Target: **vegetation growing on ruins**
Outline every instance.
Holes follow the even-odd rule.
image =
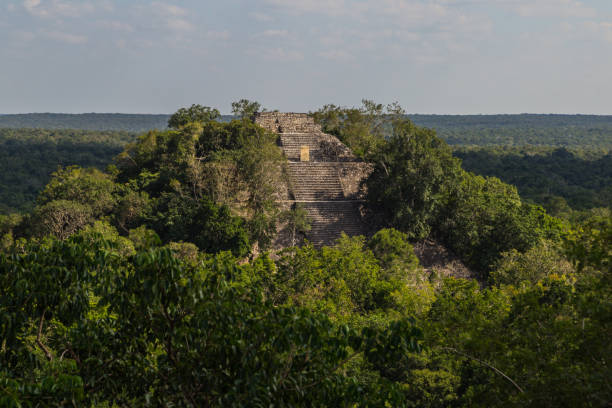
[[[274,254],[266,253],[279,219],[307,230],[303,212],[285,213],[277,207],[278,186],[284,183],[284,158],[276,143],[276,136],[250,121],[252,102],[237,104],[244,118],[227,123],[216,122],[214,109],[197,106],[177,111],[168,131],[149,131],[127,146],[107,171],[73,166],[57,169],[29,213],[0,217],[0,406],[400,406],[441,407],[604,406],[612,400],[610,357],[612,218],[607,208],[571,213],[564,220],[548,215],[543,208],[523,201],[515,188],[497,179],[468,173],[433,130],[416,127],[395,104],[388,108],[367,102],[362,110],[325,106],[315,117],[375,167],[367,182],[369,213],[385,225],[370,238],[342,236],[333,246],[318,248],[306,243]],[[455,278],[422,269],[412,244],[425,237],[441,240],[479,273],[479,281]]]

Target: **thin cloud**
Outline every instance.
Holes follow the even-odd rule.
[[[228,40],[231,36],[230,32],[228,30],[224,30],[222,31],[208,31],[206,34],[206,38],[210,40],[217,41],[223,41]]]
[[[254,49],[249,49],[246,51],[247,55],[258,57],[260,57],[267,61],[285,63],[302,61],[305,59],[304,54],[299,51],[292,49],[288,49],[280,47],[275,48],[265,48],[256,50]]]
[[[595,17],[597,14],[596,10],[590,7],[585,6],[582,1],[570,0],[532,0],[522,2],[513,6],[512,7],[515,12],[524,17],[554,17],[577,18],[586,18]]]
[[[96,8],[92,2],[80,2],[56,0],[45,1],[44,3],[40,0],[24,0],[22,4],[26,11],[30,14],[37,17],[50,18],[59,17],[78,18],[84,15],[93,13],[96,9]],[[107,3],[103,3],[104,8],[108,7]]]
[[[292,0],[265,0],[270,5],[282,8],[294,14],[315,13],[333,15],[345,15],[350,13],[351,7],[345,0],[302,0],[298,1]]]
[[[612,43],[612,22],[603,21],[605,22],[599,22],[589,21],[584,24],[585,29],[591,33],[595,36],[600,38],[607,42]]]
[[[348,17],[355,20],[367,21],[378,16],[383,16],[390,21],[423,25],[432,24],[450,17],[463,9],[468,10],[469,6],[490,6],[525,17],[535,17],[588,18],[597,16],[597,10],[578,0],[303,0],[299,1],[291,0],[266,0],[267,4],[292,14],[317,14],[332,17]],[[478,12],[472,7],[471,13]]]
[[[367,22],[372,16],[383,16],[404,22],[411,21],[421,21],[425,19],[427,23],[433,19],[443,17],[449,13],[448,7],[442,1],[386,0],[359,0],[304,0],[300,1],[288,0],[267,0],[268,4],[284,10],[293,14],[303,14],[308,13],[324,15],[331,17],[347,17]]]
[[[174,31],[185,32],[191,32],[195,30],[195,26],[187,20],[179,18],[171,18],[166,21],[166,26],[170,29]]]
[[[45,33],[46,37],[61,42],[68,44],[76,45],[80,45],[84,44],[88,42],[88,37],[83,35],[77,35],[63,32],[59,31],[50,31]]]
[[[161,27],[175,34],[185,34],[195,32],[197,29],[196,25],[190,21],[188,9],[172,4],[158,1],[154,1],[148,5],[138,5],[133,7],[139,21],[147,25],[157,28]],[[148,17],[149,21],[145,22]],[[180,37],[184,40],[186,38]]]
[[[323,58],[329,60],[339,62],[343,62],[353,60],[355,59],[353,55],[345,50],[341,49],[334,49],[336,50],[331,50],[320,52],[318,55]]]
[[[123,32],[134,32],[135,30],[131,24],[124,22],[118,21],[105,20],[97,22],[97,25],[102,28],[114,31]]]
[[[166,15],[178,17],[184,16],[188,14],[187,10],[174,4],[170,4],[156,1],[151,4],[151,6],[156,13],[160,15]]]
[[[23,2],[23,6],[26,10],[27,11],[32,14],[37,15],[42,12],[44,13],[44,11],[37,8],[40,6],[41,0],[24,0]]]
[[[269,29],[262,32],[261,35],[267,37],[285,37],[289,35],[289,32],[286,30],[273,29]]]
[[[18,31],[13,31],[10,35],[13,45],[28,43],[32,41],[36,38],[36,34],[30,31],[16,30]]]
[[[269,22],[274,21],[274,17],[269,14],[260,12],[252,12],[248,14],[250,18],[256,21],[261,22]]]

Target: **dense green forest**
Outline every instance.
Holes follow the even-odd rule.
[[[27,114],[20,114],[0,115],[0,128],[17,128],[64,129],[99,130],[116,131],[140,132],[152,129],[165,129],[170,115],[162,114],[158,115],[146,114],[91,113],[77,114],[45,113],[31,113]]]
[[[367,101],[362,108],[348,109],[328,106],[314,113],[315,119],[375,167],[367,183],[367,211],[380,230],[371,237],[342,237],[335,245],[318,249],[306,243],[277,252],[268,252],[279,221],[302,225],[302,209],[281,210],[275,198],[278,185],[287,179],[276,137],[248,119],[255,104],[243,104],[232,122],[217,122],[218,110],[197,106],[180,110],[169,119],[171,129],[148,131],[126,146],[107,170],[74,166],[57,169],[29,212],[0,218],[0,406],[192,406],[493,407],[604,407],[612,401],[611,343],[612,303],[612,217],[608,208],[589,210],[564,220],[550,216],[542,207],[525,202],[514,187],[492,177],[483,177],[464,170],[450,148],[433,130],[414,125],[396,104],[387,108]],[[479,274],[476,281],[423,272],[412,245],[423,238],[440,240]]]
[[[520,115],[409,115],[416,125],[437,129],[439,136],[451,145],[498,146],[522,146],[527,145],[565,147],[597,148],[612,149],[612,116],[584,115],[558,115],[522,114]]]
[[[463,168],[480,175],[497,177],[507,183],[517,186],[521,197],[542,205],[555,215],[561,215],[573,209],[582,210],[599,207],[610,207],[612,203],[612,151],[596,151],[580,149],[521,147],[523,148],[454,148],[454,156],[461,158]]]
[[[58,113],[29,113],[27,114],[0,114],[0,128],[12,128],[16,129],[25,128],[52,129],[69,129],[113,131],[140,132],[155,129],[167,129],[170,114],[136,114],[102,113],[66,114]],[[220,115],[219,120],[224,121],[230,121],[234,117],[230,115]]]
[[[41,129],[0,129],[0,214],[27,210],[33,206],[36,197],[50,179],[51,174],[60,166],[76,165],[103,169],[112,162],[113,157],[122,151],[124,146],[135,139],[135,134],[122,131],[49,130]]]

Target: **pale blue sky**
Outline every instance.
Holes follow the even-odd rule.
[[[180,107],[196,103],[217,107],[227,114],[231,102],[244,97],[260,101],[266,108],[287,111],[309,111],[328,103],[355,105],[364,97],[385,103],[399,101],[410,113],[583,113],[612,114],[612,0],[183,0],[0,0],[0,113],[45,112],[92,112],[171,113]]]

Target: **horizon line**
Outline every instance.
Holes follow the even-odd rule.
[[[612,113],[603,114],[599,113],[570,113],[542,112],[534,112],[504,113],[502,112],[496,113],[414,113],[406,113],[407,116],[523,116],[527,115],[552,116],[612,116]],[[42,115],[46,114],[59,115],[126,115],[159,116],[169,116],[175,113],[153,113],[131,112],[48,112],[31,112],[9,113],[0,113],[0,116],[33,115]],[[282,113],[310,113],[310,111],[305,112],[285,111],[278,111]],[[228,113],[221,113],[222,116],[238,116]]]

